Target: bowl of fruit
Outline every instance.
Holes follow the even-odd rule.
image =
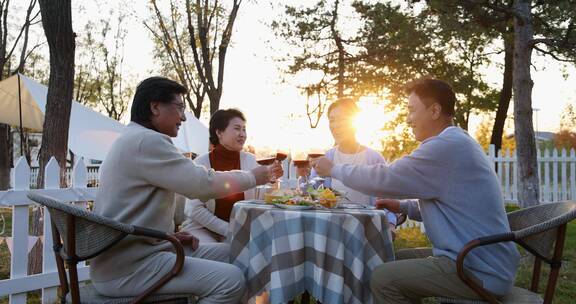
[[[340,200],[344,195],[343,193],[329,188],[321,188],[317,189],[309,189],[308,192],[312,198],[318,201],[318,203],[327,208],[336,208]]]

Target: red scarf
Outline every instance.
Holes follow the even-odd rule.
[[[237,170],[241,169],[240,160],[240,152],[231,151],[218,144],[209,154],[210,166],[216,171],[224,171]],[[222,220],[229,221],[230,216],[233,205],[236,202],[244,199],[244,192],[239,192],[220,199],[216,199],[215,210],[215,215]]]

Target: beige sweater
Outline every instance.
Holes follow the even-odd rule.
[[[257,186],[253,173],[242,171],[216,172],[197,165],[191,160],[181,155],[172,143],[170,137],[132,122],[127,127],[124,133],[113,145],[100,169],[100,185],[94,206],[94,213],[125,223],[168,232],[174,231],[174,192],[179,193],[191,199],[207,200],[246,190]],[[113,247],[91,260],[90,275],[92,280],[105,281],[121,277],[131,273],[150,262],[154,253],[172,250],[169,242],[148,238],[128,236]]]
[[[186,218],[182,225],[182,230],[192,232],[192,235],[195,230],[206,228],[223,236],[227,235],[228,227],[228,223],[214,215],[215,204],[215,200],[211,199],[205,203],[198,199],[186,199],[185,214]],[[243,170],[249,170],[259,166],[254,155],[253,154],[241,151],[240,154],[240,168]],[[195,161],[198,165],[202,165],[209,169],[211,169],[209,154],[205,154],[195,159]],[[244,192],[244,199],[255,199],[255,189],[250,189],[245,191]]]

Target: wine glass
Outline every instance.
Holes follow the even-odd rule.
[[[310,148],[308,152],[308,157],[314,159],[312,158],[317,158],[325,155],[324,149],[317,147],[312,147],[314,148]]]
[[[292,160],[293,164],[296,169],[297,183],[297,189],[303,194],[307,193],[308,181],[310,173],[310,167],[309,160],[308,156],[306,152],[302,150],[293,150],[292,155]]]
[[[276,154],[276,160],[280,161],[281,162],[285,160],[288,156],[288,152],[285,150],[281,148],[278,148]]]
[[[272,165],[276,159],[276,151],[273,149],[269,147],[261,147],[257,149],[255,154],[257,163],[264,166]]]
[[[273,164],[277,159],[277,154],[276,150],[270,147],[264,146],[257,149],[255,154],[257,163],[263,166],[269,166]],[[260,187],[272,188],[277,189],[278,187],[277,179],[274,175],[271,179],[268,184]]]
[[[284,162],[288,157],[289,153],[287,148],[281,147],[280,147],[276,149],[276,161],[278,161],[282,167],[288,179],[289,179],[289,170],[288,166],[284,166]],[[284,180],[280,175],[277,179],[278,182],[282,184]]]

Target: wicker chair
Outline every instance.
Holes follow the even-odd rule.
[[[146,228],[125,224],[95,214],[88,211],[59,201],[50,197],[29,192],[28,198],[48,208],[51,218],[53,242],[60,283],[60,303],[66,303],[67,297],[73,303],[108,303],[112,304],[129,303],[195,303],[196,299],[193,295],[184,294],[170,295],[165,294],[159,295],[151,295],[181,271],[185,257],[183,247],[176,238],[164,232]],[[99,295],[91,283],[79,288],[77,269],[77,263],[94,257],[111,247],[129,234],[166,240],[173,244],[176,254],[176,261],[170,272],[165,275],[152,286],[136,297],[113,298]],[[70,281],[68,283],[64,261],[68,269]]]
[[[539,205],[508,213],[508,218],[512,232],[502,234],[483,237],[468,242],[459,253],[456,262],[459,277],[485,301],[442,298],[437,298],[436,301],[440,303],[457,303],[464,304],[487,303],[520,303],[524,304],[537,303],[551,304],[554,293],[561,264],[567,225],[570,221],[576,218],[576,202],[559,202]],[[476,247],[510,241],[514,241],[534,256],[534,262],[530,290],[514,287],[510,293],[499,300],[488,291],[474,283],[464,272],[464,260],[467,254]],[[418,248],[410,250],[400,250],[397,254],[397,259],[422,258],[432,255],[431,248]],[[540,278],[542,261],[548,263],[551,269],[543,299],[538,294],[538,287]]]

